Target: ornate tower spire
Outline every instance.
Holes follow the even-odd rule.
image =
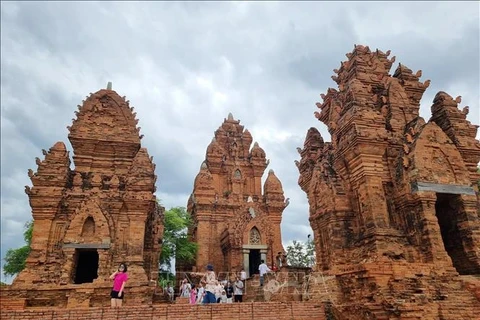
[[[117,167],[125,169],[129,166],[131,162],[140,148],[140,138],[139,133],[140,129],[137,125],[138,121],[135,117],[136,113],[133,112],[133,107],[129,107],[129,101],[119,96],[115,91],[102,89],[88,96],[81,106],[78,106],[79,111],[74,113],[78,116],[73,121],[72,126],[68,127],[70,133],[68,136],[74,151],[74,161],[76,168],[80,171],[88,172],[92,166],[102,167],[105,172],[110,172]],[[93,159],[97,159],[95,164]]]
[[[215,135],[206,150],[206,157],[194,182],[194,189],[187,206],[196,224],[189,231],[191,238],[198,243],[199,247],[195,266],[198,270],[210,262],[217,268],[221,270],[244,267],[248,272],[258,270],[258,265],[249,270],[249,266],[244,264],[244,253],[255,248],[259,249],[261,257],[256,258],[272,262],[273,253],[284,252],[281,241],[280,226],[282,213],[286,205],[281,183],[272,171],[268,176],[262,193],[262,176],[268,164],[265,152],[256,141],[250,151],[253,139],[251,133],[241,125],[239,120],[235,120],[231,112],[219,128],[215,131]],[[250,234],[255,234],[255,247],[250,246]]]

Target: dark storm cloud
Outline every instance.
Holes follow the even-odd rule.
[[[463,95],[464,104],[470,104],[469,120],[479,125],[479,28],[478,4],[474,3],[418,3],[268,2],[264,3],[244,2],[1,2],[1,109],[2,258],[8,248],[22,246],[23,223],[32,218],[24,186],[31,184],[26,172],[29,168],[36,169],[35,157],[42,158],[41,149],[48,149],[57,141],[63,141],[71,149],[67,137],[76,106],[87,95],[104,87],[111,80],[115,91],[132,102],[144,137],[142,141],[157,165],[157,194],[166,208],[185,205],[214,132],[230,112],[252,133],[271,161],[267,171],[272,168],[282,182],[285,194],[291,200],[282,218],[282,237],[285,245],[296,239],[304,240],[311,231],[308,220],[308,205],[305,194],[297,185],[298,171],[294,163],[300,157],[295,148],[302,147],[308,127],[318,127],[326,141],[330,140],[326,127],[312,116],[320,94],[335,85],[330,77],[356,43],[385,51],[391,49],[398,61],[414,70],[423,69],[422,81],[431,78],[432,82],[422,101],[422,115],[428,119],[431,101],[438,90],[445,90],[454,96]]]

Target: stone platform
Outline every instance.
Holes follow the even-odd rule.
[[[41,320],[64,319],[89,320],[93,319],[100,320],[113,320],[120,319],[124,320],[135,319],[169,320],[178,319],[195,319],[242,320],[253,319],[290,320],[294,319],[325,320],[329,318],[325,315],[325,309],[322,303],[302,302],[291,302],[287,303],[275,302],[257,303],[216,304],[208,305],[164,304],[152,306],[145,305],[141,306],[131,306],[114,309],[107,307],[63,309],[59,308],[49,309],[44,308],[21,310],[7,310],[3,308],[3,303],[0,313],[0,319],[20,320],[31,319]]]

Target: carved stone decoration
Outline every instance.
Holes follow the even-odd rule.
[[[230,114],[215,132],[214,137],[207,148],[206,157],[194,182],[194,190],[188,202],[187,210],[192,214],[194,225],[189,231],[190,237],[199,244],[195,265],[177,263],[177,271],[202,270],[209,262],[218,270],[240,270],[244,265],[244,251],[251,245],[250,232],[255,225],[261,233],[263,245],[266,252],[266,262],[271,265],[273,256],[278,252],[284,252],[281,240],[280,226],[282,213],[285,207],[285,200],[282,185],[271,169],[262,189],[262,183],[261,179],[267,166],[266,154],[257,141],[252,146],[253,140],[251,133]],[[256,270],[251,270],[258,272],[258,265]]]
[[[91,94],[79,108],[70,130],[69,137],[74,153],[73,159],[75,170],[70,169],[70,156],[63,142],[58,142],[48,151],[42,150],[45,160],[35,159],[38,166],[37,172],[28,171],[33,187],[26,186],[25,191],[29,197],[34,223],[30,254],[26,262],[26,267],[14,280],[10,290],[14,296],[29,299],[27,305],[38,306],[77,307],[79,302],[74,296],[87,294],[82,306],[98,306],[103,303],[104,293],[111,289],[110,275],[117,267],[120,262],[127,262],[130,278],[128,288],[136,293],[124,301],[129,305],[152,303],[153,291],[150,282],[155,282],[158,276],[158,261],[161,248],[159,244],[163,234],[163,208],[158,205],[154,195],[156,178],[152,161],[146,149],[141,147],[135,118],[126,102],[114,91],[107,89]]]
[[[259,230],[255,227],[250,230],[249,243],[252,244],[260,244],[261,242],[261,238]]]
[[[331,302],[342,319],[366,319],[368,314],[384,319],[410,317],[421,319],[443,318],[448,314],[455,314],[455,318],[476,318],[480,310],[478,300],[464,289],[467,285],[456,285],[463,281],[458,275],[480,275],[480,227],[478,182],[480,177],[477,167],[480,160],[480,143],[476,138],[478,126],[472,124],[466,119],[467,111],[460,110],[461,97],[455,98],[441,91],[434,97],[431,120],[427,122],[419,116],[420,100],[431,81],[420,82],[421,71],[415,72],[401,64],[390,74],[394,59],[379,50],[372,52],[368,46],[356,46],[332,77],[339,88],[329,88],[318,107],[315,117],[326,125],[332,142],[324,142],[317,128],[310,128],[307,133],[303,149],[299,149],[301,160],[296,162],[300,174],[298,184],[307,195],[316,254],[316,269],[324,275],[335,276],[337,283],[331,292],[342,292]],[[311,290],[323,290],[324,283],[311,286]],[[415,292],[421,293],[422,299],[417,301]],[[458,312],[455,305],[467,306]]]

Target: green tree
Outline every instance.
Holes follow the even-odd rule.
[[[33,225],[33,221],[27,221],[24,226],[24,233],[23,233],[26,244],[22,247],[15,249],[10,249],[8,250],[4,259],[5,263],[3,268],[3,272],[5,276],[12,276],[22,271],[25,267],[26,260],[30,252],[30,247],[32,239]]]
[[[193,221],[190,214],[186,210],[184,207],[174,207],[165,212],[164,233],[161,253],[160,258],[161,271],[167,271],[171,270],[172,259],[173,259],[187,263],[192,262],[195,258],[198,247],[196,243],[189,241],[187,234],[188,228],[192,225]]]
[[[312,239],[311,239],[309,234],[308,240],[305,243],[300,241],[294,240],[293,241],[292,245],[287,246],[287,259],[288,265],[295,267],[313,267],[315,263],[315,256],[314,243]]]
[[[167,287],[168,284],[173,285],[176,283],[176,277],[172,272],[168,271],[162,271],[159,273],[158,284],[161,288],[163,288]]]

